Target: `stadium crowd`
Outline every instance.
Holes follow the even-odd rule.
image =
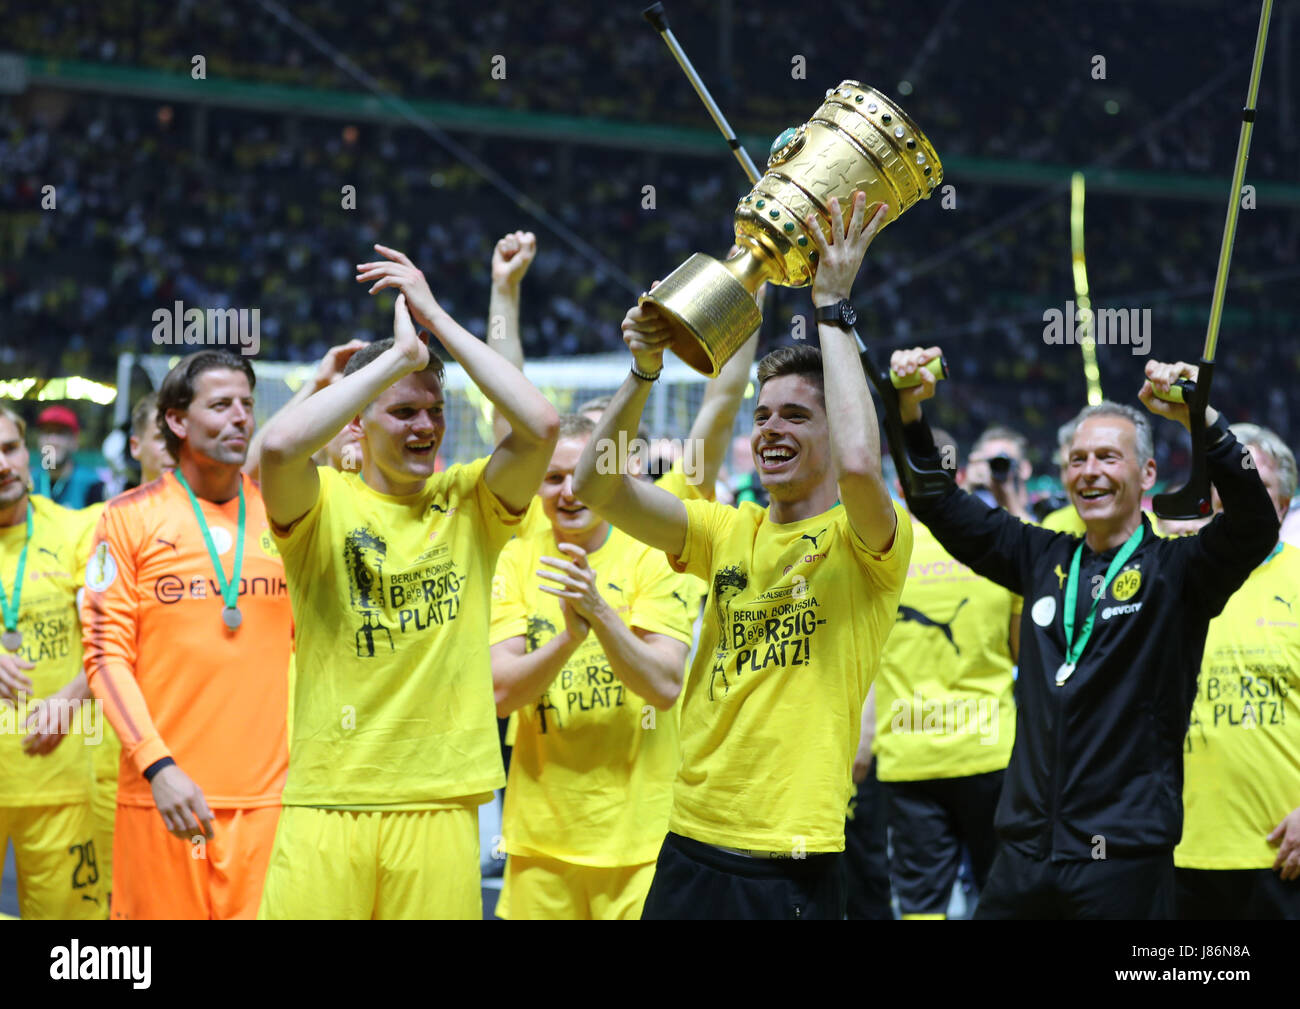
[[[1300,211],[1261,205],[1241,214],[1204,457],[1217,493],[1187,525],[1153,520],[1150,494],[1189,472],[1188,411],[1161,399],[1178,378],[1194,378],[1222,229],[1220,204],[1101,191],[1087,202],[1088,269],[1094,307],[1133,310],[1131,343],[1097,347],[1106,404],[1087,409],[1079,348],[1049,339],[1045,314],[1073,300],[1068,192],[962,177],[880,237],[863,200],[846,226],[812,234],[822,258],[812,289],[766,291],[762,326],[669,430],[647,432],[643,417],[669,342],[667,323],[636,295],[697,250],[723,255],[744,181],[732,160],[484,134],[463,143],[528,198],[519,205],[416,128],[43,86],[0,98],[0,376],[112,375],[120,354],[156,353],[154,312],[175,305],[258,310],[261,360],[319,362],[313,379],[259,429],[254,361],[210,348],[184,357],[131,409],[130,448],[142,478],[125,493],[75,456],[105,431],[107,410],[0,403],[0,838],[13,839],[24,918],[471,918],[481,916],[479,811],[504,787],[502,918],[942,918],[959,876],[982,917],[1300,917],[1300,637],[1292,611],[1299,568],[1293,416],[1300,410]],[[832,3],[847,32],[891,25],[848,58],[835,35],[809,36],[805,12],[681,3],[673,22],[690,51],[717,55],[720,97],[742,132],[763,137],[807,118],[825,86],[868,65],[898,66],[902,104],[946,157],[1221,175],[1236,131],[1236,77],[1253,12],[1175,19],[1159,5],[1119,8],[1107,24],[1070,0],[1035,13],[1041,46],[1004,29],[964,46],[976,7],[951,3],[907,63],[882,0]],[[494,110],[698,127],[699,106],[637,16],[531,3],[471,10],[379,0],[365,11],[258,4],[251,14],[199,3],[21,4],[7,21],[24,56],[188,74],[196,52],[212,77],[355,92],[359,81],[300,30],[304,23],[394,94]],[[617,351],[631,367],[618,391],[563,413],[523,376],[523,361]],[[850,303],[860,332],[901,373],[917,371],[889,457],[844,307]],[[446,457],[445,361],[460,366],[495,435],[483,459]],[[1207,91],[1170,123],[1144,42],[1156,32],[1193,62]],[[1286,124],[1251,156],[1252,181],[1288,181]],[[654,448],[610,467],[603,452],[649,434]],[[527,218],[535,203],[595,251]],[[952,373],[940,384],[924,368],[942,349]],[[1031,475],[1064,492],[1035,501]]]
[[[0,200],[6,256],[0,271],[0,322],[13,337],[3,350],[6,372],[111,377],[120,352],[152,353],[153,312],[173,304],[260,308],[263,358],[312,361],[341,338],[373,339],[385,330],[379,312],[349,296],[347,270],[358,251],[386,233],[447,284],[447,301],[473,332],[486,333],[486,268],[495,235],[519,224],[519,212],[474,173],[429,151],[419,131],[332,123],[176,105],[59,96],[40,106],[0,102]],[[1085,393],[1079,356],[1044,344],[1043,312],[1071,299],[1068,196],[958,182],[955,210],[933,200],[884,236],[871,261],[860,330],[880,344],[942,339],[952,344],[952,365],[972,383],[943,408],[942,421],[967,443],[988,423],[1009,423],[1047,437]],[[597,248],[611,266],[646,284],[698,250],[719,254],[730,239],[730,207],[745,191],[734,165],[591,148],[552,148],[523,141],[483,140],[479,154]],[[1088,250],[1094,302],[1098,307],[1150,308],[1153,348],[1193,357],[1200,343],[1218,244],[1219,214],[1188,215],[1185,203],[1106,195],[1088,203]],[[1263,211],[1242,219],[1227,306],[1221,392],[1229,406],[1268,400],[1278,429],[1289,432],[1300,363],[1287,336],[1298,323],[1293,274],[1300,264],[1300,214]],[[531,358],[612,350],[620,306],[633,291],[544,231],[521,337]],[[764,350],[788,341],[794,313],[806,314],[801,292],[776,292],[763,335]],[[1103,390],[1120,383],[1134,347],[1100,348]],[[1043,205],[976,242],[969,235],[1034,201]],[[41,210],[44,185],[55,185],[57,211]],[[356,210],[344,209],[344,186],[356,186]],[[655,208],[642,206],[646,184],[655,185]],[[1161,435],[1161,460],[1179,450]]]
[[[0,573],[6,582],[0,700],[11,707],[0,773],[0,825],[14,839],[23,917],[204,918],[473,918],[481,915],[478,808],[505,782],[496,723],[508,717],[501,918],[943,918],[964,862],[981,918],[1294,917],[1300,914],[1300,809],[1294,809],[1296,623],[1252,618],[1268,598],[1286,605],[1300,555],[1278,538],[1297,484],[1294,455],[1273,432],[1206,411],[1216,518],[1157,529],[1140,508],[1156,477],[1150,420],[1115,402],[1085,408],[1060,436],[1070,503],[1039,526],[1028,513],[1026,439],[1007,427],[985,431],[952,481],[949,438],[920,415],[938,385],[931,373],[900,398],[909,465],[887,486],[873,407],[843,306],[880,219],[859,196],[851,223],[823,238],[814,295],[821,348],[787,344],[760,360],[750,459],[766,504],[714,500],[758,342],[753,336],[706,389],[685,455],[653,483],[634,455],[610,468],[600,457],[635,434],[671,334],[653,306],[631,308],[620,327],[633,363],[619,392],[563,418],[524,377],[516,318],[536,238],[516,231],[497,242],[492,261],[493,311],[507,321],[499,353],[455,322],[405,254],[379,244],[353,280],[396,292],[392,338],[332,347],[309,383],[254,437],[255,375],[247,359],[223,350],[191,353],[132,412],[132,447],[146,482],[106,503],[88,506],[31,459],[22,416],[0,408]],[[418,321],[493,403],[498,442],[490,457],[440,471],[443,365],[415,330]],[[1188,411],[1156,398],[1195,368],[1147,361],[1141,399],[1152,413],[1188,426]],[[1057,690],[1082,666],[1070,721],[1045,719],[1047,674],[1060,657]],[[75,444],[75,416],[53,407],[40,416],[41,443]],[[1134,731],[1143,714],[1132,692],[1151,691],[1161,709],[1151,731]],[[941,351],[917,348],[891,357],[903,376]],[[801,672],[817,702],[790,705],[787,679]],[[177,669],[176,634],[208,643]],[[1071,551],[1063,640],[1053,622]],[[947,472],[942,490],[909,474]],[[1082,557],[1095,592],[1077,593]],[[1090,611],[1076,638],[1075,597]],[[30,547],[49,557],[28,577]],[[1097,644],[1084,656],[1106,592]],[[1239,678],[1240,704],[1218,698]]]

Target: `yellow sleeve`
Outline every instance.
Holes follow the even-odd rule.
[[[697,482],[692,482],[687,476],[684,469],[684,460],[679,459],[661,478],[656,485],[684,501],[695,500],[713,501],[716,496],[712,486],[706,487]]]
[[[527,541],[517,538],[509,542],[500,554],[492,583],[491,619],[489,633],[489,646],[494,645],[513,637],[525,635],[527,631],[527,612],[520,577],[519,565],[527,553]]]
[[[875,553],[862,541],[848,519],[847,512],[842,512],[841,519],[845,528],[845,537],[872,584],[883,592],[900,593],[906,577],[913,547],[913,532],[908,512],[897,502],[892,502],[897,522],[894,539],[888,551],[882,554]]]
[[[268,527],[287,566],[291,556],[301,565],[315,542],[325,508],[326,499],[339,490],[339,482],[344,478],[330,466],[318,466],[319,492],[311,508],[285,532],[268,518]]]
[[[668,560],[674,570],[694,575],[708,582],[711,577],[714,547],[728,532],[731,525],[741,513],[737,510],[717,503],[698,500],[686,500],[684,504],[687,512],[688,528],[685,545],[681,553],[675,557],[668,554]]]
[[[75,550],[75,561],[76,567],[84,571],[96,541],[96,530],[105,508],[105,502],[94,504],[73,514],[84,523]]]
[[[469,497],[471,493],[478,506],[488,537],[487,548],[500,550],[520,529],[521,524],[531,510],[526,508],[522,513],[514,514],[492,491],[486,483],[486,469],[489,459],[485,457],[464,466],[456,478],[458,482],[464,481],[466,486],[457,488],[463,497]]]
[[[690,645],[693,638],[692,632],[695,613],[698,608],[698,589],[690,576],[675,573],[657,550],[646,550],[638,562],[636,594],[628,620],[630,625],[648,632],[666,635]]]

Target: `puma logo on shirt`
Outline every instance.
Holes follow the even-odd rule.
[[[814,550],[818,549],[818,540],[823,536],[826,531],[826,527],[825,527],[816,534],[802,534],[800,538],[809,540],[812,544],[812,549]]]
[[[958,605],[953,615],[948,622],[937,621],[917,609],[901,605],[898,608],[897,622],[913,621],[923,626],[938,628],[954,648],[955,652],[960,655],[960,649],[956,644],[951,630],[951,626],[960,610],[970,600],[964,597]]]

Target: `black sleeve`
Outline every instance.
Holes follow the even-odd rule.
[[[941,497],[908,502],[912,512],[933,534],[950,554],[980,575],[1020,595],[1025,593],[1026,573],[1034,558],[1045,551],[1058,534],[1022,522],[1002,509],[991,507],[954,485]],[[937,464],[937,452],[928,424],[923,420],[904,426],[904,436],[910,452],[914,452],[918,460]]]
[[[1210,478],[1222,501],[1223,511],[1195,536],[1187,539],[1191,555],[1188,562],[1186,584],[1188,594],[1206,608],[1210,616],[1218,615],[1230,597],[1268,555],[1278,541],[1279,523],[1276,512],[1248,451],[1228,429],[1222,415],[1207,432],[1207,461]]]

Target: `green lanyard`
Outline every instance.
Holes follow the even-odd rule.
[[[67,474],[52,486],[48,473],[43,467],[40,471],[40,484],[37,493],[56,501],[66,487],[71,474]]]
[[[0,581],[0,610],[3,616],[4,633],[0,638],[0,644],[10,652],[17,652],[21,646],[22,634],[17,629],[22,585],[28,549],[32,535],[33,523],[33,509],[29,498],[26,513],[26,537],[20,554],[11,602],[8,597]]]
[[[1080,543],[1073,556],[1065,593],[1063,618],[1066,647],[1065,661],[1056,672],[1055,681],[1058,686],[1062,686],[1072,673],[1092,634],[1098,604],[1114,577],[1136,550],[1144,535],[1144,526],[1140,524],[1120,548],[1109,566],[1099,591],[1095,593],[1089,613],[1080,630],[1078,639],[1074,639],[1076,606],[1080,563],[1084,542]]]
[[[227,581],[207,524],[197,500],[179,467],[173,471],[177,479],[189,497],[220,586],[224,604],[222,618],[226,627],[233,631],[242,624],[242,616],[237,605],[238,589],[243,558],[245,531],[245,501],[241,478],[239,488],[239,504],[235,556],[231,579]]]

